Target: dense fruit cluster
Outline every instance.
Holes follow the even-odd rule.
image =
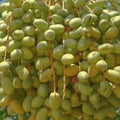
[[[10,1],[0,5],[0,10],[2,13],[0,21],[0,106],[5,107],[9,115],[18,114],[18,120],[45,120],[49,117],[55,120],[78,120],[79,117],[82,120],[110,120],[116,116],[116,111],[120,106],[120,26],[120,14],[117,9],[118,7],[114,2],[103,0],[63,0],[57,0],[56,2],[53,0],[44,1],[26,0],[7,0]],[[110,3],[113,7],[109,7]]]

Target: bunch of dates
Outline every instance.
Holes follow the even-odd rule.
[[[7,110],[8,115],[18,115],[18,120],[48,120],[49,117],[53,120],[112,120],[116,115],[116,110],[120,108],[120,13],[118,4],[111,0],[39,0],[8,0],[8,2],[2,3],[0,7],[1,16],[0,21],[0,106]]]

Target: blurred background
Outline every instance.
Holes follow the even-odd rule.
[[[8,0],[0,0],[0,4],[6,2]]]

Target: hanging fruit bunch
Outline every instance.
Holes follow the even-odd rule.
[[[7,113],[11,116],[17,113],[18,117],[18,120],[47,120],[49,116],[53,120],[110,120],[116,116],[116,111],[120,106],[120,33],[120,18],[119,5],[113,0],[47,0],[7,0],[9,1],[0,5],[0,12],[2,12],[0,20],[0,106],[7,108]]]

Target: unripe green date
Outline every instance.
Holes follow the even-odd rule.
[[[110,24],[106,19],[102,19],[99,23],[99,27],[102,32],[103,32],[107,31],[110,27]]]
[[[90,45],[91,39],[86,37],[83,37],[79,40],[77,48],[79,51],[83,51],[87,49]]]
[[[56,74],[61,75],[63,75],[63,64],[61,62],[57,61],[54,62],[54,66],[56,73]]]
[[[78,39],[82,36],[81,31],[82,31],[82,27],[81,26],[76,28],[75,28],[70,31],[69,33],[69,37],[73,38],[74,39]]]
[[[72,15],[74,14],[69,14],[69,15],[65,17],[64,21],[65,25],[69,25],[69,21],[76,16]]]
[[[111,53],[107,54],[106,53],[105,60],[107,62],[108,66],[108,68],[112,68],[115,67],[117,59],[116,58],[115,54]]]
[[[55,32],[53,30],[49,29],[45,31],[44,36],[46,40],[51,41],[55,39]]]
[[[61,100],[61,108],[66,111],[70,111],[72,109],[70,101],[66,99],[62,99],[64,100]]]
[[[33,23],[34,27],[38,28],[40,30],[44,31],[48,29],[48,24],[45,20],[41,19],[34,19]]]
[[[47,120],[49,111],[46,107],[43,107],[39,109],[36,115],[36,120],[40,120],[42,117],[42,120]]]
[[[86,114],[90,115],[94,114],[94,110],[95,111],[93,107],[89,102],[86,102],[82,104],[82,111]]]
[[[85,71],[80,71],[77,75],[77,77],[80,82],[87,83],[89,78],[89,74]]]
[[[27,13],[26,13],[21,17],[23,18],[21,18],[23,22],[28,24],[33,22],[34,18],[33,14],[29,12]]]
[[[49,101],[49,105],[51,109],[52,110],[56,110],[60,107],[61,101],[61,99],[59,93],[53,92],[51,94],[50,92]]]
[[[53,118],[57,120],[61,119],[62,114],[62,110],[60,109],[52,111],[51,112],[52,119]]]
[[[120,102],[118,97],[113,94],[107,98],[107,101],[112,105],[114,106],[112,107],[119,108],[120,106]]]
[[[120,73],[117,71],[110,69],[108,69],[105,74],[105,78],[114,83],[119,84],[120,82]]]
[[[16,40],[19,40],[23,38],[24,36],[24,31],[22,30],[15,30],[12,34],[12,38]]]
[[[43,57],[45,58],[39,58],[36,62],[36,69],[39,70],[43,70],[50,66],[50,59],[47,57]]]
[[[23,24],[24,25],[22,20],[18,19],[14,19],[16,20],[13,20],[10,24],[11,31],[17,30],[23,28]]]
[[[100,16],[102,13],[103,9],[100,7],[95,7],[93,10],[93,12],[95,15]]]
[[[6,46],[0,46],[0,56],[4,56],[6,50]]]
[[[31,60],[33,57],[33,52],[31,51],[32,50],[26,47],[21,47],[22,52],[23,54],[23,58],[26,60]]]
[[[75,6],[79,8],[80,8],[86,5],[87,1],[88,0],[75,0],[74,3]]]
[[[7,24],[3,22],[3,23],[0,24],[0,32],[1,30],[4,34],[5,33],[7,32],[7,28],[8,28]]]
[[[103,81],[104,77],[103,75],[99,73],[100,74],[98,74],[90,79],[91,82],[95,83],[99,83]]]
[[[40,72],[39,78],[40,82],[44,83],[50,81],[52,78],[52,69],[48,68],[46,69],[41,73]]]
[[[78,85],[79,92],[84,95],[90,95],[92,93],[92,89],[91,86],[85,83],[83,83],[79,82]]]
[[[117,27],[113,26],[114,27],[110,27],[105,33],[105,34],[106,39],[109,39],[107,40],[112,39],[117,37],[119,33],[119,29]]]
[[[100,87],[98,89],[98,93],[104,96],[105,97],[109,97],[112,93],[112,88],[111,84],[107,81],[104,81],[100,83]]]
[[[70,97],[71,105],[71,106],[75,108],[80,106],[81,105],[81,101],[79,100],[79,96],[75,94],[72,94],[71,99]]]
[[[26,90],[31,88],[33,83],[33,82],[32,78],[28,78],[22,81],[22,87]]]
[[[14,90],[13,84],[12,83],[12,79],[7,77],[5,77],[5,78],[1,80],[1,85],[3,88],[4,92],[8,95],[9,95],[13,94]]]
[[[12,40],[8,43],[8,48],[7,49],[8,53],[10,53],[15,49],[19,48],[21,45],[21,43],[22,42],[18,41],[14,40],[16,41]]]
[[[10,96],[7,95],[3,97],[0,101],[0,106],[3,107],[7,107],[9,104],[10,100]]]
[[[72,18],[69,22],[70,29],[71,28],[75,28],[80,26],[81,24],[81,19],[78,17],[74,18]]]
[[[10,3],[7,2],[6,4],[6,2],[0,5],[0,12],[4,12],[6,10],[10,10]]]
[[[118,27],[120,23],[120,16],[119,15],[112,18],[111,19],[112,24]]]
[[[17,8],[12,11],[12,16],[15,18],[19,18],[23,16],[24,12],[22,8]]]
[[[35,38],[34,37],[26,36],[22,38],[21,41],[21,45],[24,46],[29,47],[33,47],[35,44]]]
[[[90,78],[92,78],[98,75],[100,71],[100,70],[96,68],[96,64],[94,63],[92,64],[88,67],[88,72],[90,76]]]
[[[100,54],[107,54],[112,52],[113,50],[113,45],[109,43],[105,43],[103,44],[98,46],[98,50]]]
[[[75,64],[70,64],[72,65],[68,65],[65,69],[65,72],[66,76],[72,77],[73,76],[77,75],[77,74],[79,71],[79,66]]]
[[[94,107],[94,105],[99,104],[100,100],[100,96],[98,92],[94,91],[89,97],[90,104],[91,103]]]
[[[32,26],[25,26],[23,29],[24,33],[29,36],[34,36],[35,32],[35,28]]]
[[[99,69],[101,71],[105,71],[108,67],[108,65],[106,61],[104,60],[100,60],[98,61],[97,61],[96,65],[97,69]]]
[[[105,116],[106,118],[109,112],[109,109],[105,108],[107,107],[103,107],[99,109],[95,112],[94,117],[94,119],[101,119],[101,120],[105,118]]]
[[[61,58],[63,55],[65,51],[65,49],[63,45],[59,45],[53,49],[53,58],[57,60],[61,60]]]
[[[10,63],[7,61],[4,61],[0,62],[0,70],[3,71],[9,70],[10,66]]]
[[[120,54],[120,46],[119,48],[120,43],[114,43],[113,46],[113,53],[118,54]]]
[[[52,17],[52,21],[56,24],[64,24],[64,20],[63,16],[62,16],[58,14],[53,14]]]
[[[100,53],[97,51],[93,51],[89,53],[87,57],[88,62],[93,63],[97,62],[100,58]]]
[[[42,106],[44,102],[44,98],[43,98],[38,95],[34,97],[31,101],[31,106],[34,108],[38,108]]]
[[[23,102],[23,105],[22,105],[25,112],[30,112],[31,107],[32,109],[31,102],[33,98],[32,96],[26,96]]]
[[[81,25],[84,26],[88,26],[92,24],[92,23],[97,21],[98,17],[94,14],[87,14],[86,17],[85,15],[81,21]]]
[[[61,59],[61,62],[65,65],[69,65],[73,63],[74,63],[75,59],[73,55],[71,54],[67,54],[69,53],[65,54],[64,54]]]
[[[14,78],[13,76],[13,87],[16,88],[21,88],[22,86],[22,81],[19,77],[15,76]]]
[[[49,29],[53,30],[56,34],[61,34],[65,31],[65,27],[61,24],[52,24],[54,25],[50,25],[49,28]]]
[[[24,80],[28,78],[29,76],[29,72],[27,68],[22,65],[20,65],[16,67],[16,71],[18,76],[19,76],[20,79]]]
[[[114,89],[113,87],[113,92],[116,97],[120,98],[120,92],[119,94],[120,87],[119,83],[118,85],[115,85]]]
[[[10,58],[13,60],[18,60],[22,58],[22,53],[21,49],[14,49],[10,54]]]

